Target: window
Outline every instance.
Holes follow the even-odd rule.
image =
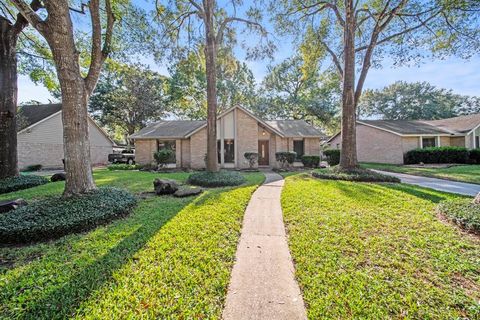
[[[163,150],[165,149],[172,150],[173,152],[172,157],[169,161],[169,163],[175,163],[176,161],[176,141],[174,140],[157,140],[157,151]]]
[[[423,148],[434,147],[436,146],[436,138],[434,137],[430,137],[426,138],[422,138],[422,146]]]
[[[296,156],[297,160],[301,159],[301,158],[304,154],[304,140],[294,140],[293,143],[293,151],[296,152]]]
[[[230,139],[226,140],[228,139],[224,140],[224,163],[234,163],[234,140]]]
[[[217,160],[220,165],[221,162],[221,140],[217,140]]]

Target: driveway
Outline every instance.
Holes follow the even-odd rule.
[[[476,196],[480,191],[480,185],[453,181],[441,179],[420,176],[408,175],[409,174],[396,173],[378,170],[372,170],[386,175],[398,177],[401,181],[403,183],[411,184],[446,192],[460,194],[470,196]]]

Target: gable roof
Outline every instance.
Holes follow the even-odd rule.
[[[28,105],[20,106],[17,117],[18,121],[17,120],[18,130],[16,131],[21,131],[61,111],[63,105],[59,104]]]
[[[62,111],[62,106],[61,102],[56,104],[25,105],[20,106],[17,116],[17,133],[34,126],[43,121],[53,116]],[[89,119],[112,144],[116,145],[112,138],[106,133],[104,129],[97,124],[98,123],[88,116]]]
[[[356,123],[362,124],[380,129],[394,133],[402,135],[412,135],[419,134],[417,135],[431,134],[435,135],[442,134],[453,134],[448,131],[429,124],[423,121],[397,120],[360,120]]]
[[[151,124],[137,132],[131,135],[130,138],[134,139],[139,138],[152,138],[150,139],[159,138],[184,138],[193,132],[206,125],[206,121],[200,120],[176,120],[172,121],[159,121]]]
[[[316,137],[323,136],[323,133],[319,130],[306,122],[307,121],[301,120],[273,120],[271,121],[264,121],[269,125],[279,131],[285,136],[290,137]]]
[[[172,120],[170,121],[161,121],[153,123],[130,136],[133,139],[158,139],[162,138],[177,139],[187,138],[207,126],[207,122],[203,120]],[[322,137],[323,135],[319,130],[302,120],[283,120],[265,121],[257,117],[253,113],[241,106],[237,105],[226,110],[216,117],[219,119],[229,113],[236,108],[241,110],[253,118],[266,128],[274,132],[282,137]]]

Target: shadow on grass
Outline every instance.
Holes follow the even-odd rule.
[[[164,214],[160,215],[155,211],[155,207],[162,205],[162,201],[158,199],[146,201],[144,210],[151,210],[143,213],[151,217],[146,217],[139,228],[119,242],[116,246],[112,248],[104,255],[77,273],[70,276],[69,281],[50,291],[38,300],[32,303],[19,318],[26,319],[61,319],[68,318],[74,315],[81,303],[87,300],[91,294],[111,280],[114,272],[122,267],[132,259],[134,259],[134,255],[145,246],[148,241],[152,237],[170,220],[196,198],[186,200],[182,200],[174,210],[166,210]],[[137,212],[136,214],[142,214],[142,212]],[[61,264],[57,267],[62,268]]]
[[[426,189],[421,187],[405,184],[387,184],[386,187],[390,189],[400,191],[408,194],[415,197],[435,203],[438,203],[444,200],[451,199],[455,197],[462,197],[459,195],[452,195],[438,191]]]

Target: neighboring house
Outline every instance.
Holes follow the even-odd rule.
[[[298,158],[302,155],[320,155],[320,139],[322,135],[319,130],[302,120],[285,120],[265,121],[257,117],[241,106],[235,106],[220,114],[217,119],[218,162],[222,168],[249,168],[248,160],[243,156],[247,152],[259,153],[258,166],[264,166],[275,167],[279,165],[275,159],[275,153],[281,151],[296,151]],[[160,121],[149,125],[130,137],[135,140],[136,162],[140,164],[148,164],[154,162],[153,154],[164,147],[175,151],[175,166],[179,167],[196,169],[205,168],[205,158],[207,150],[207,140],[206,121]],[[302,165],[298,161],[295,165]]]
[[[456,146],[465,147],[471,149],[476,148],[480,148],[480,114],[469,115],[440,120],[423,121],[391,120],[357,120],[357,152],[358,160],[362,162],[373,162],[399,164],[403,163],[403,156],[407,151],[418,148],[445,146]],[[341,132],[329,139],[327,143],[331,148],[341,148]]]
[[[62,168],[64,155],[63,132],[61,104],[47,104],[45,105],[31,105],[21,106],[19,110],[17,123],[18,127],[17,140],[18,138],[18,161],[20,170],[30,165],[40,164],[45,168]],[[92,163],[94,165],[106,164],[108,160],[108,154],[111,153],[115,144],[103,130],[89,116],[89,135],[91,147],[90,151]]]

